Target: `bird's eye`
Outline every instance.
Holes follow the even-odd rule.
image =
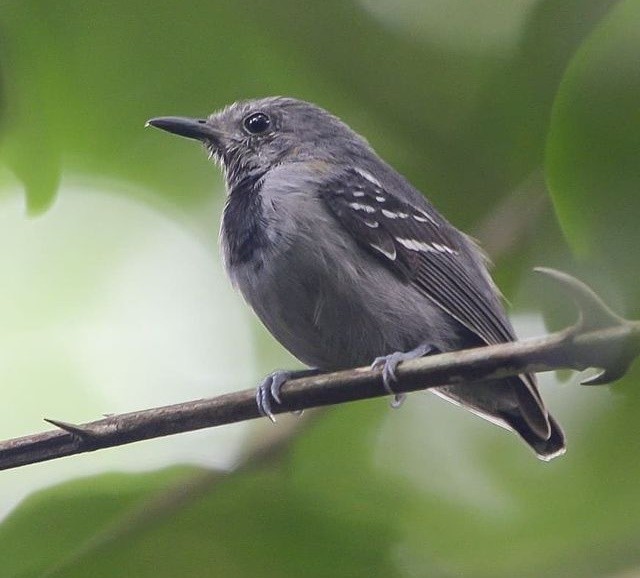
[[[243,122],[244,128],[251,134],[258,135],[266,132],[271,127],[271,120],[265,113],[257,112],[246,117]]]

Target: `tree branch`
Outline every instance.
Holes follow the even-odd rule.
[[[613,313],[590,288],[569,275],[549,269],[538,269],[570,293],[579,308],[579,321],[572,327],[545,337],[441,354],[405,362],[399,365],[397,391],[402,393],[451,384],[471,383],[525,373],[564,369],[582,370],[589,367],[598,367],[604,371],[584,384],[608,383],[621,377],[640,352],[640,322],[627,321]],[[66,456],[168,435],[252,419],[260,417],[255,400],[255,389],[210,398],[113,416],[79,425],[47,419],[60,429],[0,442],[0,469],[7,469]],[[380,371],[361,368],[292,380],[284,385],[282,391],[283,405],[274,404],[274,414],[389,395],[383,388]]]

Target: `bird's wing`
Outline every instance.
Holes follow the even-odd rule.
[[[412,285],[479,338],[480,343],[492,344],[515,340],[515,335],[486,272],[473,256],[471,243],[436,213],[427,212],[428,205],[425,200],[425,209],[418,208],[392,195],[375,177],[364,171],[349,169],[324,185],[320,194],[329,210],[362,248],[376,257],[402,280]]]
[[[498,295],[473,243],[430,208],[426,200],[423,208],[400,199],[392,194],[370,173],[350,168],[322,187],[320,194],[329,210],[362,248],[376,257],[402,280],[411,285],[478,337],[478,344],[494,344],[516,340],[514,331],[504,311]],[[532,375],[523,374],[516,378],[507,378],[512,382],[524,418],[533,430],[543,439],[547,439],[551,433],[548,416]],[[485,408],[478,408],[479,413],[492,416]]]

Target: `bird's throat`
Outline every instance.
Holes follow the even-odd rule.
[[[226,258],[227,266],[232,267],[244,263],[254,258],[256,254],[267,246],[268,242],[260,192],[263,174],[250,172],[247,176],[229,185],[229,192],[223,213],[222,222],[222,234],[225,242]]]

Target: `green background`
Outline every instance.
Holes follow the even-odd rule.
[[[0,9],[0,433],[6,439],[45,429],[42,416],[77,421],[251,387],[270,369],[297,365],[261,328],[224,278],[216,247],[218,221],[224,198],[221,177],[195,144],[143,128],[147,118],[163,115],[202,116],[237,99],[279,94],[307,99],[333,111],[367,137],[376,150],[420,188],[453,223],[479,238],[495,262],[494,276],[513,306],[512,315],[521,337],[544,333],[542,311],[553,328],[572,320],[570,306],[530,270],[539,264],[578,273],[624,316],[640,318],[640,226],[640,0],[371,0],[199,2],[3,0]],[[579,388],[577,378],[542,377],[542,392],[568,435],[568,453],[550,464],[541,463],[513,436],[429,395],[416,394],[397,412],[380,399],[333,408],[310,419],[282,418],[276,427],[263,420],[78,456],[0,473],[0,576],[5,577],[167,576],[640,577],[640,398],[637,367],[614,387]]]

